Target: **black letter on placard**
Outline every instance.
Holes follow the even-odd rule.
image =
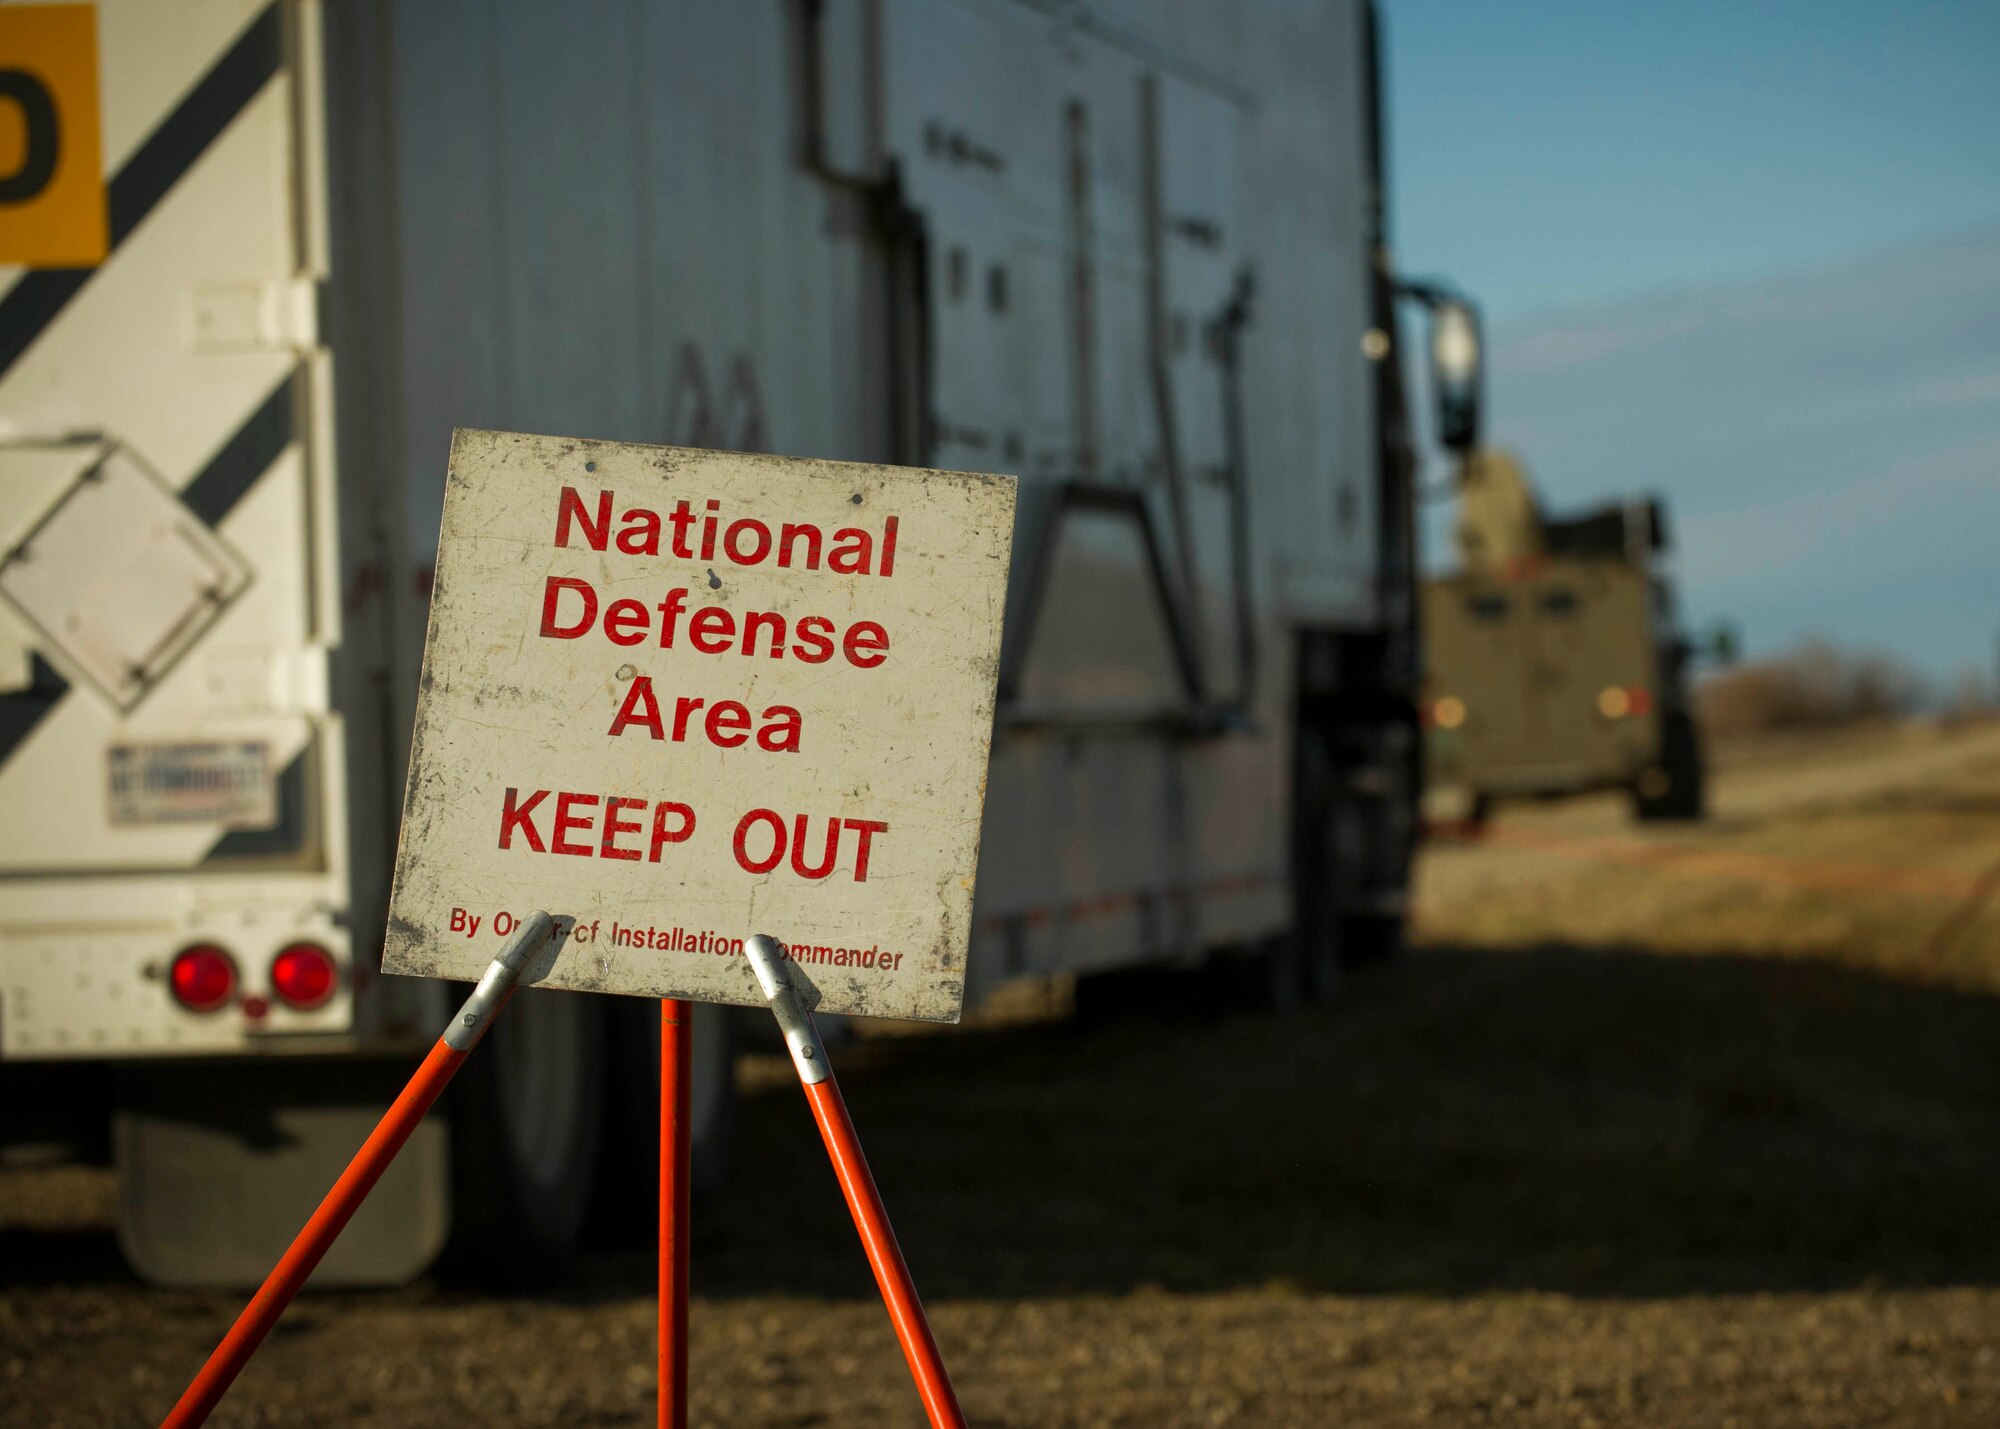
[[[20,110],[24,127],[23,153],[19,165],[12,173],[0,176],[0,204],[20,204],[34,199],[47,187],[56,170],[60,146],[60,127],[52,97],[40,77],[19,69],[0,69],[0,100],[12,101]]]

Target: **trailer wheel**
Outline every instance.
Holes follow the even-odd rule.
[[[1247,1003],[1257,1010],[1283,1014],[1298,1010],[1306,1000],[1306,977],[1307,941],[1301,927],[1296,927],[1266,940],[1251,962],[1247,984]]]
[[[1417,840],[1420,747],[1413,726],[1396,725],[1384,730],[1373,752],[1379,778],[1369,781],[1369,793],[1360,802],[1361,824],[1349,835],[1355,842],[1342,845],[1349,867],[1366,870],[1365,890],[1350,884],[1350,895],[1361,892],[1349,905],[1344,923],[1342,956],[1347,967],[1356,968],[1391,959],[1403,950],[1409,890]]]
[[[1363,814],[1355,800],[1342,796],[1329,742],[1323,734],[1302,731],[1298,756],[1298,811],[1294,833],[1295,915],[1292,936],[1268,955],[1269,1006],[1285,1011],[1305,1000],[1322,1001],[1336,997],[1343,979],[1345,915],[1358,870],[1354,852],[1362,837],[1360,822]]]
[[[622,1242],[650,1232],[656,1218],[659,1129],[660,1006],[655,1000],[620,998],[612,1008],[610,1124],[621,1131],[606,1142],[600,1164],[597,1210],[610,1238]],[[702,1200],[719,1194],[727,1177],[738,1106],[733,1075],[738,1037],[733,1010],[719,1005],[692,1004],[690,1172],[691,1195]]]
[[[532,989],[517,993],[454,1082],[452,1108],[453,1233],[446,1259],[455,1272],[486,1283],[530,1285],[550,1281],[570,1267],[587,1215],[603,1125],[605,1010],[601,999],[567,991]]]
[[[1633,789],[1634,815],[1640,821],[1699,820],[1705,812],[1705,770],[1698,729],[1689,713],[1676,711],[1663,717],[1660,764],[1644,773]]]

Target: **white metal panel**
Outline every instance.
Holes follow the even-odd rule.
[[[1233,399],[1222,358],[1220,324],[1248,270],[1242,223],[1243,125],[1239,106],[1217,93],[1165,74],[1157,80],[1165,359],[1179,477],[1188,510],[1196,586],[1191,611],[1211,690],[1218,696],[1240,692],[1239,582],[1250,579],[1237,557],[1236,524],[1238,500],[1253,504],[1260,492],[1238,490],[1237,454],[1229,446],[1226,404]]]
[[[1285,102],[1259,105],[1249,163],[1247,220],[1260,283],[1255,327],[1245,348],[1250,467],[1273,473],[1280,484],[1275,498],[1252,507],[1275,581],[1270,595],[1282,612],[1316,623],[1364,627],[1374,622],[1377,560],[1372,374],[1359,346],[1369,323],[1369,255],[1365,239],[1363,32],[1358,6],[1343,1],[1310,6],[1259,5],[1256,26],[1246,26],[1237,64],[1267,93],[1284,95]]]
[[[935,462],[1024,473],[1023,532],[1040,512],[1034,481],[1077,477],[1137,486],[1160,443],[1148,369],[1140,84],[1147,73],[1168,77],[1167,126],[1179,125],[1183,90],[1239,113],[1241,229],[1215,273],[1247,260],[1261,285],[1245,348],[1253,559],[1263,662],[1253,731],[1172,751],[1144,735],[1065,740],[1044,760],[1042,735],[1008,734],[993,772],[1022,808],[989,816],[983,906],[1018,929],[1037,910],[1127,902],[1127,911],[1062,917],[1064,956],[1134,957],[1173,924],[1175,903],[1200,905],[1202,938],[1249,935],[1284,918],[1286,768],[1290,685],[1283,644],[1291,619],[1365,626],[1373,619],[1373,392],[1358,346],[1368,307],[1362,232],[1359,15],[1352,3],[1037,7],[996,0],[881,5],[882,136],[928,239]],[[434,528],[438,458],[447,422],[577,428],[569,412],[606,424],[628,420],[635,381],[661,394],[642,432],[602,427],[602,436],[678,440],[742,430],[723,415],[739,350],[751,360],[773,448],[847,455],[883,391],[858,384],[860,334],[879,321],[861,274],[877,239],[800,164],[784,6],[753,4],[646,12],[591,7],[570,33],[536,34],[565,97],[587,69],[591,92],[557,125],[617,131],[638,69],[645,101],[624,135],[644,202],[571,188],[622,181],[601,154],[582,154],[562,172],[521,159],[535,147],[534,69],[514,54],[529,31],[480,7],[400,5],[395,13],[404,393],[410,413],[396,465],[409,476],[408,547],[422,553]],[[1089,422],[1078,422],[1076,236],[1065,115],[1073,99],[1087,101],[1084,220],[1093,268],[1085,324],[1093,372]],[[557,337],[560,364],[530,351],[551,304],[573,292],[586,315],[600,312],[598,279],[576,265],[627,275],[634,224],[653,261],[627,280],[627,306]],[[1198,465],[1219,438],[1210,371],[1190,364],[1181,401]],[[1204,616],[1212,644],[1224,640],[1223,553],[1204,548]],[[1069,821],[1097,846],[1131,851],[1131,859],[1057,857],[1047,836]],[[1123,651],[1071,641],[1059,663],[1119,680]],[[1136,603],[1151,579],[1128,537],[1121,593]],[[598,33],[625,36],[633,54],[584,62]],[[1158,645],[1122,672],[1161,689]],[[653,346],[628,360],[631,313],[643,310]],[[855,115],[847,80],[830,101],[841,123]],[[1050,570],[1052,594],[1077,585],[1078,570]],[[988,297],[994,269],[1004,270],[1005,310]],[[515,252],[533,229],[543,246],[531,261]],[[1198,317],[1190,313],[1188,352],[1199,355]]]
[[[1374,618],[1373,412],[1359,341],[1368,313],[1362,174],[1360,15],[1351,0],[1024,5],[1008,0],[883,0],[879,57],[854,52],[866,16],[831,4],[834,158],[892,150],[930,230],[937,416],[985,440],[938,450],[959,465],[1137,486],[1160,440],[1147,372],[1140,80],[1153,73],[1163,85],[1169,208],[1202,199],[1174,186],[1209,167],[1181,117],[1217,107],[1240,116],[1241,254],[1260,282],[1245,358],[1255,593],[1265,658],[1251,730],[1218,740],[1009,734],[997,750],[981,908],[1035,969],[1107,965],[1185,942],[1248,935],[1282,920],[1289,672],[1279,657],[1291,620],[1366,627]],[[800,162],[793,7],[773,0],[729,6],[599,3],[553,11],[407,0],[341,20],[371,46],[357,76],[380,94],[332,97],[362,117],[331,136],[388,168],[341,192],[385,250],[380,269],[341,296],[367,314],[342,383],[371,396],[346,429],[385,431],[342,479],[377,502],[400,559],[347,571],[358,604],[380,590],[403,612],[406,656],[422,635],[418,578],[435,538],[442,458],[451,425],[540,426],[639,440],[706,440],[823,455],[883,458],[880,372],[863,359],[882,328],[882,243],[859,196],[830,189]],[[114,428],[178,482],[202,469],[311,344],[291,279],[318,269],[313,220],[283,195],[314,190],[311,136],[292,134],[286,114],[316,106],[278,76],[0,385],[0,417]],[[185,684],[158,692],[162,735],[176,710],[218,729],[277,728],[339,770],[345,757],[321,647],[336,636],[330,449],[314,425],[328,385],[323,361],[307,356],[300,482],[282,462],[266,479],[290,506],[231,514],[224,531],[260,564],[255,622],[188,659]],[[104,7],[107,160],[120,163],[256,6],[252,0],[164,7],[125,0]],[[97,915],[188,920],[227,906],[339,910],[346,802],[326,800],[326,873],[209,872],[196,879],[90,878]],[[1089,231],[1090,454],[1080,452],[1076,230],[1065,114],[1086,101],[1084,225]],[[72,689],[16,754],[88,763],[117,732]],[[1176,390],[1187,462],[1205,466],[1214,443],[1193,300]],[[1080,639],[1061,647],[1061,666],[1165,688],[1157,644],[1125,667]],[[370,735],[405,719],[367,706],[373,637],[349,654],[343,686]],[[9,918],[52,917],[69,892],[18,890]],[[1128,536],[1119,591],[1136,604],[1149,580]],[[955,247],[966,252],[963,305],[938,309]],[[1208,643],[1221,641],[1214,559],[1204,560]],[[310,64],[317,7],[285,11]],[[1090,569],[1052,571],[1059,606]],[[1204,283],[1175,253],[1171,288]],[[0,519],[30,519],[46,483]],[[401,711],[414,694],[415,659],[402,664]],[[77,385],[97,373],[116,410]],[[931,156],[923,125],[950,120]],[[384,855],[371,819],[362,858]],[[82,783],[34,796],[75,799]]]
[[[272,0],[185,0],[168,6],[151,0],[97,0],[97,30],[100,76],[99,93],[102,157],[107,177],[116,174],[229,43]],[[27,270],[0,264],[0,292]],[[33,3],[37,0],[0,0],[4,4]]]
[[[1016,288],[1056,276],[1040,263],[1019,274],[1024,249],[1064,242],[1060,107],[1047,79],[1052,58],[1042,26],[1008,5],[912,4],[887,5],[886,123],[890,148],[902,161],[911,202],[924,214],[928,249],[932,420],[931,459],[945,466],[1015,472],[1027,464],[1029,432],[1067,423],[1067,410],[1035,411],[1029,402],[1052,394],[1049,380],[1028,375],[1053,364],[1065,336],[1062,310],[1031,298],[1027,314],[1015,303]],[[1057,318],[1053,325],[1026,329],[1027,352],[1013,336],[1036,310]]]
[[[21,432],[104,431],[120,439],[178,485],[195,473],[298,360],[290,350],[196,350],[197,293],[204,288],[290,279],[295,259],[285,144],[290,128],[288,95],[282,77],[270,83],[79,292],[0,383],[0,417]],[[106,89],[116,88],[117,75],[107,74]]]
[[[233,40],[269,4],[271,0],[179,0],[166,6],[154,0],[97,0],[104,152],[107,171],[116,172]]]
[[[114,212],[122,192],[127,229],[107,261],[73,290],[0,380],[0,425],[18,432],[101,431],[158,470],[250,567],[251,586],[127,714],[82,684],[15,713],[16,740],[0,770],[0,960],[19,981],[6,997],[0,1055],[80,1055],[258,1046],[268,1033],[345,1029],[355,1010],[346,991],[312,1015],[239,1009],[191,1024],[157,976],[176,947],[212,935],[236,952],[252,995],[262,988],[269,957],[288,940],[311,935],[345,958],[345,872],[342,723],[330,712],[326,646],[339,635],[328,445],[315,408],[330,395],[310,286],[317,250],[316,161],[299,169],[301,101],[286,59],[316,55],[316,5],[208,0],[170,7],[132,1],[101,6],[99,24],[108,170],[142,166],[146,180],[113,178]],[[233,828],[240,818],[113,820],[108,780],[113,747],[265,743],[286,794],[277,830]],[[31,446],[0,449],[0,534],[15,539],[55,495]],[[78,960],[51,983],[24,971],[53,955]]]
[[[270,554],[296,551],[306,524],[306,481],[295,447],[252,489],[221,527],[234,548],[263,554],[251,592],[224,611],[194,650],[129,713],[122,715],[92,690],[73,690],[0,769],[0,807],[21,813],[0,822],[0,870],[33,873],[52,871],[121,873],[145,868],[194,870],[228,830],[216,825],[113,826],[108,819],[106,751],[113,743],[211,738],[256,739],[270,743],[274,765],[282,770],[306,751],[324,703],[323,653],[306,647],[300,637],[307,606],[307,570],[300,560],[273,560]],[[333,851],[315,826],[300,856],[323,868]],[[0,882],[0,917],[40,891]]]
[[[0,561],[0,591],[34,627],[46,652],[124,711],[138,703],[250,582],[246,562],[125,448],[104,445],[63,496]]]
[[[142,1054],[209,1055],[246,1049],[285,1050],[288,1038],[345,1031],[353,1019],[351,959],[347,935],[324,915],[300,910],[236,909],[225,915],[195,916],[182,922],[158,918],[121,925],[100,919],[93,925],[56,923],[15,929],[0,945],[0,1047],[9,1058],[95,1058]],[[240,1002],[211,1013],[192,1013],[174,1004],[165,981],[172,953],[199,940],[224,947],[237,962],[250,1011]],[[268,975],[272,961],[288,944],[307,938],[330,951],[344,972],[334,995],[322,1006],[303,1011],[290,1008],[274,996]]]
[[[395,143],[394,269],[402,306],[388,357],[400,375],[401,434],[395,455],[405,503],[403,544],[420,580],[435,546],[444,459],[453,426],[576,431],[611,439],[861,457],[879,391],[862,391],[861,328],[880,319],[861,310],[858,276],[863,234],[850,206],[801,167],[787,9],[775,4],[662,8],[626,0],[579,9],[497,11],[488,5],[411,3],[392,7]],[[398,705],[413,706],[422,605],[405,625]]]
[[[956,0],[885,6],[886,140],[927,223],[937,450],[953,462],[1023,473],[1023,553],[1009,635],[1023,648],[1018,716],[1171,714],[1184,700],[1160,633],[1165,615],[1134,516],[1079,509],[1047,520],[1058,482],[1143,491],[1161,565],[1192,616],[1210,697],[1246,696],[1252,724],[1219,739],[1166,741],[1141,729],[1010,727],[996,750],[982,886],[982,951],[1013,971],[1088,967],[1269,932],[1286,920],[1292,622],[1368,626],[1376,576],[1372,380],[1359,352],[1368,298],[1361,176],[1360,16],[1352,4],[1049,5]],[[1222,372],[1208,330],[1247,267],[1258,284],[1243,348],[1250,565],[1235,570]],[[973,302],[988,249],[1010,232],[1020,272],[1012,331]],[[1164,411],[1154,379],[1149,156],[1157,153],[1168,402]],[[1238,575],[1247,583],[1262,658],[1254,690],[1238,688]],[[1183,560],[1165,457],[1178,455],[1191,550]],[[1156,104],[1158,149],[1148,148],[1148,102]]]
[[[1128,514],[1081,510],[1069,515],[1058,528],[1019,690],[1022,705],[1030,709],[1156,718],[1171,712],[1183,698],[1172,643],[1155,591],[1142,575],[1147,566],[1140,526]]]

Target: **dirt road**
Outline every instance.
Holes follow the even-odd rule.
[[[2000,854],[2000,737],[1975,732],[1769,755],[1721,770],[1717,823],[1701,833],[1635,834],[1606,807],[1504,814],[1490,843],[1427,853],[1415,950],[1353,978],[1342,1002],[1281,1019],[1217,1011],[871,1040],[843,1051],[843,1080],[974,1422],[1017,1425],[1985,1426],[2000,1422],[2000,918],[1976,885]],[[213,1422],[238,1425],[633,1424],[651,1422],[651,1262],[610,1227],[575,1288],[550,1299],[484,1297],[435,1285],[301,1301]],[[705,1212],[696,1248],[693,1342],[695,1422],[720,1425],[917,1424],[914,1402],[795,1086],[752,1061],[731,1199]],[[155,1421],[237,1307],[233,1297],[144,1291],[117,1264],[99,1175],[65,1170],[0,1178],[0,1424],[97,1425]],[[1897,771],[1883,782],[1858,775],[1872,751]]]
[[[1662,952],[1808,956],[1875,969],[1890,977],[2000,990],[2000,951],[1993,936],[2000,890],[2000,723],[1953,728],[1923,725],[1807,738],[1769,739],[1722,750],[1712,777],[1711,817],[1699,824],[1635,825],[1622,798],[1607,795],[1507,808],[1484,838],[1432,843],[1419,865],[1416,918],[1424,941],[1500,947],[1560,941]]]

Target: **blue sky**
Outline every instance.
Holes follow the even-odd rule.
[[[1940,681],[1966,665],[1992,671],[2000,617],[2000,4],[1479,5],[1387,0],[1395,242],[1405,272],[1449,275],[1481,300],[1489,319],[1492,438],[1521,450],[1554,507],[1645,489],[1665,491],[1675,511],[1685,602],[1696,621],[1723,614],[1740,622],[1753,655],[1814,635],[1894,650]]]
[[[1478,291],[1495,319],[1645,289],[1783,270],[1913,238],[2000,224],[2000,3],[1900,3],[1896,0],[1739,0],[1736,4],[1536,1],[1522,4],[1385,0],[1396,246],[1412,272],[1447,271]]]

